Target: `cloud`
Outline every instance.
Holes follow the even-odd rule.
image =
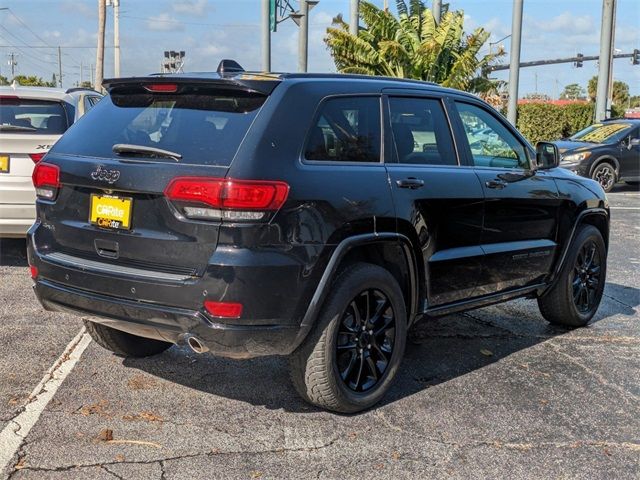
[[[181,14],[196,16],[203,16],[210,7],[206,0],[183,0],[181,1],[177,1],[172,4],[172,8],[174,12]]]
[[[167,13],[161,13],[161,14],[154,16],[149,17],[146,21],[146,25],[149,30],[160,31],[180,31],[184,30],[184,23],[175,20]]]
[[[593,18],[589,15],[574,15],[569,12],[565,12],[548,20],[539,21],[535,21],[536,28],[548,32],[566,32],[584,34],[595,31],[596,27]]]
[[[60,8],[63,12],[76,15],[78,14],[86,18],[93,18],[97,16],[97,8],[92,8],[89,4],[81,2],[75,1],[67,0],[60,3]]]

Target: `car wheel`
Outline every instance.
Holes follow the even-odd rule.
[[[568,256],[555,284],[545,295],[538,299],[538,303],[541,313],[545,319],[551,323],[571,327],[578,327],[586,325],[596,313],[602,297],[605,283],[607,253],[603,238],[598,229],[591,225],[583,225],[569,248]]]
[[[343,413],[354,413],[371,407],[381,399],[390,387],[403,357],[406,340],[407,318],[403,295],[396,280],[387,270],[372,264],[358,263],[348,267],[337,279],[331,287],[331,292],[324,303],[314,328],[305,341],[290,357],[291,376],[295,388],[306,401],[322,408]]]
[[[171,347],[172,343],[141,337],[118,330],[87,320],[83,320],[85,327],[87,331],[95,342],[102,347],[118,355],[126,357],[145,357],[155,355],[161,353]]]
[[[598,182],[605,192],[610,192],[616,182],[616,176],[615,167],[611,164],[607,162],[602,162],[596,166],[592,173],[592,179]]]

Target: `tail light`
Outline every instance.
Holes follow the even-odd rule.
[[[38,198],[49,200],[54,200],[60,186],[59,177],[60,171],[58,166],[46,163],[38,162],[35,167],[32,175],[32,179]]]
[[[285,182],[275,181],[261,181],[237,180],[214,178],[180,177],[171,181],[165,190],[165,194],[181,211],[186,217],[196,219],[218,219],[236,221],[251,221],[260,220],[266,217],[268,213],[279,210],[287,199],[289,187]]]
[[[29,156],[35,164],[36,163],[37,163],[43,159],[43,157],[47,154],[44,152],[40,153],[29,154]]]
[[[36,280],[37,277],[39,272],[38,273],[38,268],[35,266],[32,265],[28,268],[30,268],[30,275],[33,280]]]
[[[208,313],[215,317],[228,318],[238,318],[242,315],[243,305],[240,303],[222,302],[204,301],[204,307]]]
[[[178,89],[178,84],[162,83],[159,84],[152,84],[144,85],[144,88],[148,91],[156,93],[175,93]]]

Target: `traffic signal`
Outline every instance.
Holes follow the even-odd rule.
[[[583,63],[582,58],[583,60],[583,54],[581,53],[577,53],[576,58],[576,62],[574,62],[574,64],[576,68],[580,68],[583,67]]]
[[[632,59],[632,63],[633,65],[637,65],[640,64],[640,51],[639,49],[635,49],[633,50]]]

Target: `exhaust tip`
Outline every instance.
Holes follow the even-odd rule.
[[[186,342],[189,347],[196,353],[200,354],[208,352],[209,348],[205,344],[204,342],[194,335],[188,334],[186,337]]]

